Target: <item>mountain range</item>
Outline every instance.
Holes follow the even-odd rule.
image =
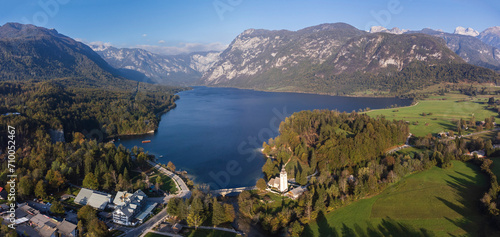
[[[347,94],[372,87],[382,90],[399,90],[390,83],[396,81],[406,87],[411,84],[417,86],[452,80],[468,80],[494,83],[499,74],[484,68],[500,70],[500,51],[497,47],[500,41],[500,27],[492,27],[478,34],[475,30],[458,27],[454,34],[428,29],[417,31],[402,30],[395,28],[388,30],[382,27],[373,27],[370,33],[344,23],[324,24],[295,31],[277,30],[249,29],[237,36],[223,52],[205,52],[177,55],[160,55],[141,49],[116,48],[111,46],[85,45],[59,33],[55,30],[15,23],[8,23],[0,27],[0,75],[3,80],[41,79],[75,77],[100,82],[104,79],[116,82],[116,78],[175,85],[193,85],[226,86],[264,90]],[[465,68],[475,73],[471,75],[464,72]]]
[[[120,49],[110,46],[94,45],[89,46],[112,66],[130,75],[134,75],[130,72],[140,72],[134,79],[140,81],[151,81],[155,83],[184,86],[196,84],[204,73],[218,60],[219,52],[205,52],[175,55],[164,55],[156,54],[142,49],[120,48]]]

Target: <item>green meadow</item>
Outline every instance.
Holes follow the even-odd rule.
[[[481,174],[479,168],[471,164],[453,160],[453,167],[445,170],[435,166],[429,170],[407,176],[378,195],[367,199],[363,199],[325,215],[320,213],[316,222],[312,223],[305,228],[303,236],[423,236],[492,236],[485,225],[486,219],[479,210],[479,200],[487,188],[487,181],[485,176]]]
[[[456,122],[460,119],[468,121],[474,116],[476,121],[484,121],[485,118],[493,116],[497,117],[499,113],[487,109],[488,96],[470,98],[472,97],[458,94],[448,94],[445,96],[434,96],[424,100],[419,101],[417,105],[399,108],[368,111],[367,114],[374,117],[379,116],[384,116],[388,119],[402,120],[410,122],[410,132],[416,136],[424,136],[430,133],[434,135],[443,131],[456,131],[457,127]],[[471,128],[466,133],[475,132]]]

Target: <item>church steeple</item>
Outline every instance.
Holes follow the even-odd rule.
[[[280,192],[286,192],[288,190],[287,173],[285,167],[285,165],[283,165],[280,174],[280,184],[279,188]]]

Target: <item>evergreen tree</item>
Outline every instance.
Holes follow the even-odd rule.
[[[218,202],[216,198],[213,198],[212,205],[213,210],[212,215],[212,222],[214,226],[217,226],[221,224],[226,222],[226,218],[225,211],[222,205]]]

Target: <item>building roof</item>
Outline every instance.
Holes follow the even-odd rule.
[[[82,188],[74,200],[75,203],[82,205],[86,205],[88,201],[89,200],[91,195],[93,194],[93,190],[88,189],[84,188]]]
[[[128,217],[131,217],[133,214],[133,212],[129,211],[129,209],[124,206],[118,206],[120,207],[116,208],[114,212],[119,212],[124,213],[122,214]]]
[[[78,226],[74,224],[65,220],[64,221],[58,224],[57,226],[58,232],[62,234],[63,236],[72,237],[73,237],[72,231],[73,232],[77,227]]]
[[[30,219],[31,222],[37,226],[41,227],[45,225],[50,220],[47,216],[40,214],[38,214],[34,216]]]
[[[36,229],[40,235],[40,236],[45,237],[50,237],[55,233],[56,229],[57,228],[54,228],[50,227],[46,225],[40,228],[36,228]]]
[[[105,209],[106,205],[108,204],[111,197],[111,195],[105,196],[100,194],[94,193],[93,193],[90,198],[87,204],[95,208],[100,209]]]
[[[106,193],[100,192],[93,190],[82,188],[76,197],[74,201],[76,203],[82,205],[87,205],[87,204],[95,208],[100,209],[104,209],[111,199],[111,195]]]
[[[132,196],[132,195],[133,194],[126,191],[118,191],[113,201],[114,204],[118,206],[124,205],[127,200]]]
[[[148,196],[141,190],[137,190],[137,191],[133,193],[133,194],[126,191],[118,191],[113,201],[114,205],[120,206],[125,205],[129,203],[138,204]]]
[[[145,209],[145,210],[138,214],[136,218],[139,220],[143,221],[152,211],[155,207],[156,207],[157,203],[155,203],[148,205]]]
[[[295,198],[299,196],[306,191],[307,191],[307,188],[304,186],[301,186],[297,187],[288,192],[288,194],[292,195],[293,198]]]

